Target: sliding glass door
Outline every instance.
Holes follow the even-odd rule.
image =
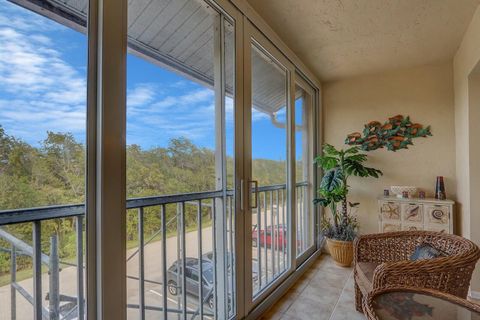
[[[261,299],[292,270],[292,244],[294,225],[292,217],[292,197],[294,193],[291,182],[292,174],[292,124],[293,110],[291,100],[290,89],[293,67],[271,44],[267,39],[250,24],[245,24],[244,70],[246,95],[245,108],[245,174],[248,190],[248,201],[246,215],[246,254],[247,262],[251,268],[246,277],[247,285],[246,296],[252,306]]]
[[[235,314],[235,263],[234,259],[235,233],[235,126],[235,19],[204,0],[149,1],[133,0],[128,5],[127,110],[127,276],[127,319],[227,319]]]
[[[316,220],[314,215],[315,211],[313,205],[314,189],[313,161],[315,148],[314,129],[315,117],[316,113],[314,109],[315,92],[312,86],[300,75],[296,72],[295,83],[295,133],[294,137],[295,141],[295,183],[296,235],[296,249],[297,265],[304,261],[309,255],[315,251],[315,237],[314,233]]]
[[[252,256],[253,294],[257,294],[272,282],[289,267],[288,255],[290,251],[288,237],[290,226],[287,207],[287,155],[287,78],[288,74],[286,69],[275,61],[257,43],[252,43],[251,55],[252,59],[252,102],[250,123],[251,127],[251,188],[253,193],[251,206],[252,224]]]

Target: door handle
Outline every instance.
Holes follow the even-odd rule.
[[[240,179],[240,208],[242,212],[244,209],[244,180],[242,179]]]
[[[259,208],[258,207],[258,181],[254,180],[253,181],[249,181],[249,205],[251,209]],[[254,205],[252,205],[252,203],[251,198],[252,194],[253,193],[255,197],[254,200]],[[252,193],[252,183],[254,185],[254,189]]]

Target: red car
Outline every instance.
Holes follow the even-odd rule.
[[[266,245],[269,248],[271,248],[273,243],[275,249],[277,248],[281,251],[284,247],[286,251],[287,249],[288,236],[286,228],[282,225],[274,226],[269,226],[265,229],[258,230],[255,224],[252,229],[252,246],[257,247],[259,243],[261,247]]]

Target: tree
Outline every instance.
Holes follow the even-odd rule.
[[[85,202],[85,146],[76,140],[72,133],[47,132],[47,136],[41,143],[39,147],[30,145],[10,135],[0,126],[0,210],[37,207],[41,206],[80,203]],[[209,191],[216,189],[215,163],[215,151],[197,146],[190,140],[180,137],[171,140],[167,147],[159,147],[144,149],[138,145],[127,145],[127,198]],[[55,233],[59,238],[59,252],[62,259],[70,257],[75,251],[75,230],[72,218],[47,220],[42,222],[42,251],[49,253],[48,238]],[[285,162],[262,159],[255,159],[252,164],[258,175],[258,180],[261,185],[285,183],[286,171]],[[144,208],[144,226],[146,235],[151,234],[159,229],[160,225],[159,207]],[[30,244],[32,237],[31,223],[2,226],[19,238]],[[129,210],[127,216],[127,236],[129,240],[137,240],[137,210]],[[196,226],[197,208],[187,203],[185,215],[187,229]],[[229,188],[233,188],[234,170],[234,159],[227,156],[227,180]],[[177,213],[175,205],[167,205],[166,210],[167,220],[173,221],[168,231],[176,230],[175,217]],[[0,252],[0,273],[9,271],[8,254]],[[30,267],[29,259],[18,260],[20,269]],[[206,205],[203,209],[203,214],[209,214]]]
[[[8,160],[9,154],[11,150],[11,141],[10,136],[6,135],[5,131],[1,125],[0,126],[0,174],[5,171],[5,170],[8,166]]]
[[[43,175],[42,178],[49,183],[63,190],[62,198],[67,201],[83,201],[85,192],[84,188],[85,184],[85,151],[84,146],[76,141],[71,133],[55,133],[48,131],[47,138],[43,141],[41,149],[42,153],[42,162],[39,168],[39,174]]]

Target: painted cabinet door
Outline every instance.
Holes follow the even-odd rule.
[[[392,221],[383,221],[381,225],[381,231],[384,232],[392,232],[401,231],[402,229],[400,221],[396,222]]]
[[[445,205],[427,205],[425,206],[426,210],[426,223],[429,224],[447,224],[448,226],[449,221],[450,211],[450,207]]]
[[[424,229],[422,224],[403,223],[402,224],[401,231],[417,231],[422,230]]]
[[[418,203],[405,203],[401,205],[402,211],[401,209],[402,215],[402,221],[406,223],[417,223],[421,225],[423,224],[423,205]]]
[[[381,219],[384,220],[401,220],[400,215],[401,211],[401,207],[399,203],[391,201],[382,201],[384,202],[380,202],[380,211]]]

